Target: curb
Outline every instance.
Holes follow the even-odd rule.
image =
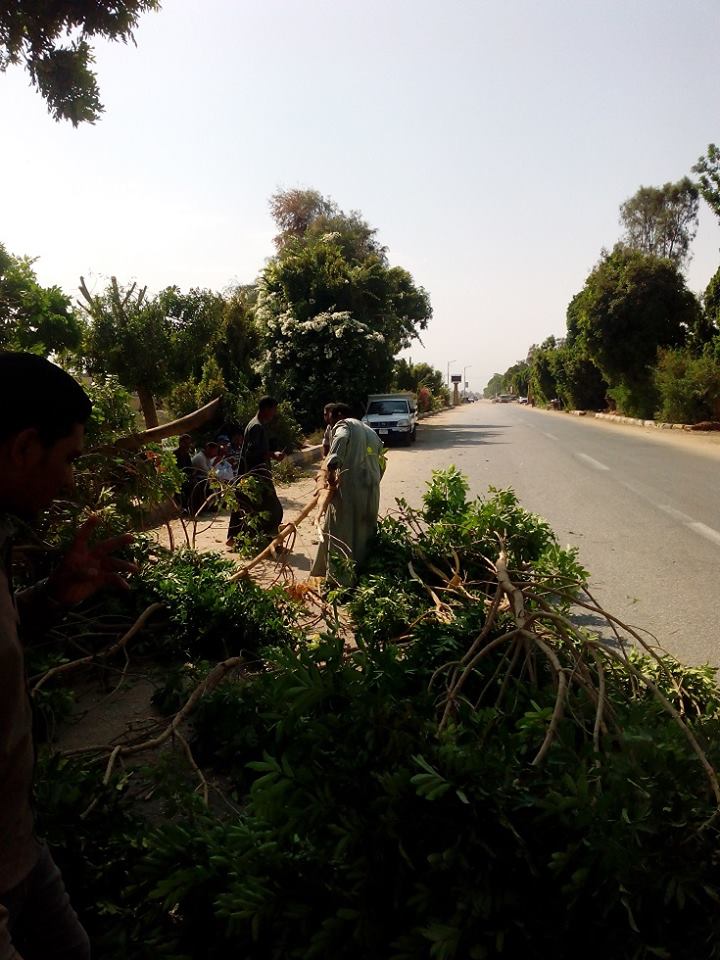
[[[612,414],[598,413],[592,415],[597,419],[629,425],[640,426],[646,428],[657,429],[690,430],[690,425],[686,424],[672,423],[650,420],[645,420]]]

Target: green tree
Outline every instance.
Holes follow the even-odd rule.
[[[513,365],[506,371],[504,379],[505,384],[509,391],[520,396],[527,396],[529,382],[530,380],[530,366],[527,361],[521,360]]]
[[[618,244],[610,254],[606,252],[589,276],[581,293],[571,302],[569,328],[581,355],[593,361],[609,384],[609,394],[626,414],[644,417],[652,416],[658,402],[652,374],[658,348],[680,346],[685,343],[689,330],[697,321],[700,308],[696,298],[687,288],[683,277],[673,263]]]
[[[720,150],[715,144],[710,143],[705,154],[701,156],[692,168],[692,172],[698,174],[698,181],[697,186],[700,194],[719,219],[720,217]]]
[[[710,341],[720,333],[720,267],[709,282],[702,296],[702,313],[697,325],[692,332],[692,340],[695,347],[700,348],[706,343]]]
[[[705,420],[720,420],[720,338],[708,344],[700,355],[688,348],[660,350],[655,375],[655,380],[659,395],[660,404],[658,415],[661,420],[669,422],[694,423]]]
[[[394,356],[409,345],[427,325],[432,313],[428,294],[415,284],[408,271],[388,263],[386,252],[373,241],[365,242],[366,230],[358,214],[345,215],[340,212],[333,214],[336,230],[315,230],[313,224],[286,240],[275,257],[265,266],[259,281],[255,317],[263,348],[262,373],[267,385],[291,402],[304,428],[316,425],[325,402],[341,398],[362,405],[368,392],[387,389],[392,379]]]
[[[697,232],[699,196],[699,189],[687,176],[675,183],[667,182],[660,188],[643,186],[620,206],[620,221],[626,230],[622,239],[625,245],[650,255],[670,259],[678,266],[682,266],[688,259],[690,245]]]
[[[159,9],[159,0],[53,0],[49,2],[18,2],[0,3],[0,71],[4,72],[9,65],[22,64],[28,72],[32,83],[44,98],[51,114],[56,120],[68,119],[76,126],[81,122],[94,123],[103,112],[96,75],[93,71],[94,53],[89,41],[99,39],[134,43],[134,31],[143,12]]]
[[[529,354],[529,361],[530,371],[528,387],[529,394],[534,402],[544,404],[559,396],[558,382],[557,343],[555,337],[551,335],[541,345],[531,347]]]
[[[423,362],[413,364],[409,361],[402,358],[396,361],[393,378],[394,386],[401,391],[417,392],[421,387],[427,387],[435,397],[440,394],[445,384],[442,372]]]
[[[81,277],[81,289],[85,302],[83,306],[90,318],[85,347],[87,364],[91,372],[115,375],[123,386],[137,392],[147,427],[159,425],[155,399],[166,394],[173,382],[175,372],[172,324],[160,300],[147,301],[145,287],[138,291],[134,283],[128,288],[121,288],[114,276],[109,286],[100,294],[91,295]]]
[[[255,389],[260,384],[256,369],[260,356],[260,336],[254,317],[254,313],[257,296],[257,289],[254,285],[236,286],[224,297],[220,331],[215,347],[215,355],[224,379],[230,390],[237,393]]]
[[[294,189],[276,192],[270,199],[271,213],[280,231],[273,240],[279,251],[294,240],[317,239],[330,234],[349,260],[359,260],[373,253],[383,258],[387,250],[379,244],[375,238],[377,231],[369,226],[358,211],[343,212],[333,200],[312,189]]]
[[[490,399],[505,391],[504,374],[499,373],[495,373],[488,382],[488,383],[484,389],[483,394],[486,399]]]
[[[30,351],[45,355],[76,351],[81,344],[83,327],[68,298],[58,286],[44,287],[39,284],[30,258],[13,256],[0,243],[0,349]]]

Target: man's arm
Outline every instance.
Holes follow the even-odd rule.
[[[72,607],[87,599],[99,590],[108,587],[128,590],[128,584],[123,574],[137,572],[137,566],[133,563],[117,558],[113,553],[134,541],[131,533],[90,544],[90,539],[100,520],[98,516],[92,516],[82,525],[75,539],[54,572],[45,580],[36,585],[17,593],[15,597],[24,639],[31,641],[44,633]]]
[[[332,487],[337,486],[341,470],[346,457],[348,445],[351,433],[350,426],[342,420],[333,431],[333,437],[331,447],[326,462],[328,481],[328,485]]]

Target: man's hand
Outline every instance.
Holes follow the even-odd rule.
[[[125,534],[90,545],[89,541],[100,520],[99,516],[92,516],[82,525],[75,539],[58,567],[48,580],[48,591],[51,598],[61,604],[69,606],[82,602],[102,588],[111,587],[128,590],[128,581],[120,574],[137,572],[137,565],[111,556],[117,550],[133,541],[133,534]]]
[[[286,455],[285,451],[275,451],[271,456],[276,462],[281,462],[285,459]]]

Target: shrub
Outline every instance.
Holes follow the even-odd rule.
[[[660,399],[660,405],[657,416],[663,422],[694,423],[706,420],[714,420],[720,418],[720,365],[710,349],[699,356],[695,355],[688,349],[659,350],[655,379]]]

